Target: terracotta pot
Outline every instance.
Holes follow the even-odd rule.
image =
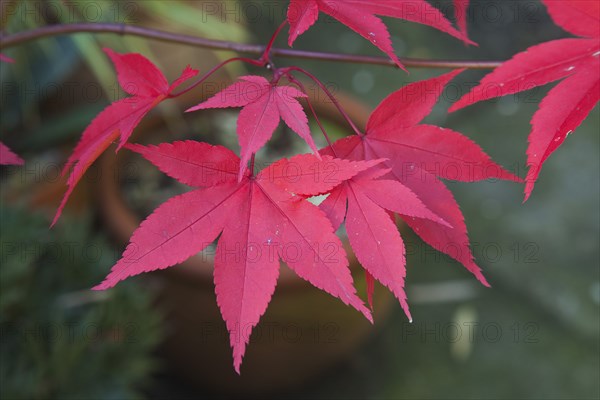
[[[292,388],[320,375],[352,353],[376,329],[361,314],[329,295],[311,286],[282,264],[277,289],[267,310],[260,323],[253,331],[239,377],[233,370],[229,336],[216,303],[213,280],[213,262],[208,256],[195,256],[178,266],[147,275],[146,279],[158,280],[160,308],[166,309],[168,324],[168,335],[162,347],[162,352],[174,371],[200,388],[226,393],[252,395]],[[138,227],[141,217],[126,205],[117,179],[112,179],[119,164],[123,163],[126,157],[133,157],[132,153],[121,151],[116,158],[111,151],[101,158],[102,178],[98,198],[107,228],[122,242],[126,243],[134,230]],[[349,114],[357,124],[364,126],[369,113],[367,107],[341,94],[339,99]],[[385,318],[394,299],[387,291],[377,288],[375,299],[375,318],[380,321]],[[319,117],[346,126],[333,105],[321,99],[313,99]],[[355,280],[360,292],[364,293],[364,280],[362,269],[348,251]],[[199,99],[195,98],[181,104],[182,108],[198,103]],[[137,129],[143,131],[156,123],[152,121]]]

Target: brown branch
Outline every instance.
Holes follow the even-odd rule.
[[[38,39],[55,36],[78,33],[109,33],[121,35],[128,35],[216,50],[225,50],[249,54],[263,54],[265,46],[238,43],[234,42],[208,39],[194,36],[173,33],[132,25],[112,23],[74,23],[68,24],[51,25],[8,35],[0,33],[0,50]],[[379,65],[396,67],[395,63],[388,58],[334,53],[318,52],[288,49],[274,48],[269,52],[273,56],[292,58]],[[497,67],[502,63],[497,61],[449,60],[434,60],[410,58],[401,58],[400,60],[406,67],[433,68],[457,68],[480,69],[492,69]]]

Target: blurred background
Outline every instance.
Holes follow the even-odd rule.
[[[431,249],[404,227],[399,227],[407,244],[407,290],[415,323],[409,324],[397,302],[381,287],[377,287],[374,327],[339,302],[291,277],[282,277],[273,302],[253,336],[239,378],[233,372],[224,323],[220,320],[210,278],[210,250],[188,265],[132,279],[105,293],[90,292],[89,288],[101,280],[120,255],[132,227],[166,199],[185,190],[145,162],[123,151],[116,159],[112,149],[86,174],[58,225],[49,231],[49,223],[66,187],[60,169],[90,120],[113,99],[122,98],[112,66],[101,48],[142,53],[158,65],[172,81],[188,63],[204,72],[233,54],[114,35],[77,34],[40,40],[1,51],[16,60],[15,64],[0,63],[0,139],[26,160],[24,167],[1,167],[0,393],[3,399],[91,398],[95,399],[252,397],[305,398],[556,398],[585,399],[600,398],[600,264],[599,113],[596,107],[582,125],[546,163],[530,200],[522,205],[523,186],[510,182],[448,183],[465,215],[474,255],[494,288],[484,289],[462,266]],[[48,24],[82,22],[116,22],[245,43],[265,43],[283,19],[287,2],[259,1],[1,1],[1,26],[4,33],[14,33]],[[480,47],[470,47],[431,28],[386,18],[397,55],[406,58],[504,60],[534,44],[569,36],[554,24],[538,1],[481,1],[473,1],[469,13],[469,35]],[[446,109],[484,75],[484,71],[467,71],[452,82],[427,122],[460,131],[478,143],[497,162],[524,178],[529,121],[543,96],[553,85],[471,106],[449,115]],[[189,95],[161,106],[137,129],[134,140],[147,143],[193,138],[236,148],[235,125],[237,110],[181,113],[244,73],[264,73],[235,64],[225,69]],[[275,58],[277,66],[298,65],[313,72],[341,97],[358,124],[388,94],[406,84],[447,72],[411,68],[409,74],[387,67]],[[333,20],[324,17],[294,44],[297,49],[380,55],[368,42]],[[282,128],[259,157],[262,162],[307,150],[298,139]],[[334,138],[351,133],[331,112],[331,106],[314,86],[307,85]],[[450,0],[433,3],[452,17]],[[286,48],[285,33],[275,44]],[[356,282],[364,295],[360,273]]]

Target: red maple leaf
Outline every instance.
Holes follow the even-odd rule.
[[[291,0],[287,14],[287,18],[290,25],[289,45],[292,46],[297,37],[309,29],[317,20],[320,11],[336,19],[368,40],[391,58],[400,68],[405,69],[394,52],[389,32],[383,21],[375,15],[402,19],[427,25],[449,34],[470,44],[475,44],[467,38],[465,34],[455,29],[439,10],[423,0]]]
[[[381,102],[369,118],[365,135],[348,137],[335,142],[332,149],[323,149],[321,154],[333,154],[337,157],[358,160],[388,159],[381,164],[390,170],[384,179],[393,181],[399,197],[404,192],[404,205],[390,204],[382,207],[399,214],[404,220],[424,241],[460,262],[484,284],[489,285],[473,260],[463,216],[451,193],[438,178],[443,178],[467,182],[494,178],[521,181],[494,162],[474,142],[457,132],[435,126],[419,124],[422,119],[430,113],[447,83],[463,70],[457,70],[435,78],[411,84],[393,93]],[[328,212],[335,224],[339,224],[343,218],[340,207],[337,212]],[[379,212],[378,223],[390,225]],[[428,215],[423,214],[424,210],[415,197],[430,211]],[[377,201],[388,201],[382,192]],[[405,207],[405,211],[401,212],[391,207]],[[358,252],[363,252],[368,257],[364,249],[359,247]]]
[[[5,145],[0,141],[0,165],[24,165],[24,160],[17,155]]]
[[[230,334],[235,369],[238,373],[251,328],[255,326],[266,309],[276,285],[280,260],[286,262],[299,276],[358,310],[371,320],[370,312],[356,294],[343,246],[326,215],[317,207],[306,201],[304,197],[323,193],[380,162],[356,162],[325,157],[319,159],[313,155],[300,155],[288,160],[282,160],[263,170],[254,178],[246,168],[241,183],[237,178],[241,160],[227,148],[191,141],[154,146],[126,145],[129,149],[138,152],[168,175],[188,185],[201,188],[170,199],[154,211],[133,234],[128,247],[104,281],[94,288],[100,290],[110,288],[123,279],[144,272],[167,268],[181,262],[203,250],[220,235],[216,250],[214,276],[218,303]]]
[[[78,182],[89,167],[109,145],[120,137],[120,141],[117,151],[126,143],[135,128],[146,114],[164,100],[170,96],[174,89],[186,80],[196,76],[198,72],[187,66],[179,77],[170,85],[160,70],[146,58],[139,54],[118,54],[109,49],[104,49],[115,65],[117,71],[119,83],[123,90],[132,96],[112,103],[97,116],[86,129],[63,170],[63,175],[70,171],[67,190],[53,220],[52,225],[56,223],[70,195]]]
[[[412,322],[404,290],[405,266],[405,247],[395,223],[387,212],[393,212],[407,216],[428,219],[449,227],[447,223],[430,211],[409,188],[394,179],[375,179],[392,171],[388,169],[373,169],[357,175],[334,189],[320,207],[327,215],[336,229],[346,220],[346,229],[349,241],[359,261],[366,271],[367,275],[369,302],[372,306],[373,277],[389,288],[399,300],[408,318]]]
[[[237,122],[237,133],[241,149],[240,180],[252,155],[258,151],[270,138],[282,119],[286,124],[291,129],[307,142],[311,149],[318,155],[317,149],[311,136],[307,117],[302,106],[296,98],[308,97],[296,88],[289,86],[278,86],[259,76],[245,76],[235,83],[204,102],[187,110],[191,111],[214,108],[243,107]]]
[[[516,93],[559,80],[564,79],[547,94],[531,121],[532,129],[529,138],[529,146],[527,152],[527,161],[529,169],[526,179],[525,200],[530,196],[543,164],[546,160],[583,121],[591,111],[600,98],[600,1],[543,1],[555,23],[571,33],[581,37],[556,40],[531,47],[504,63],[482,79],[479,85],[464,96],[450,108],[451,112],[477,102],[497,97]]]

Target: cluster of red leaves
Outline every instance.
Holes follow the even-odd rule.
[[[465,222],[459,206],[440,178],[469,182],[492,178],[516,181],[521,180],[492,161],[476,144],[458,132],[421,123],[437,102],[445,86],[462,70],[410,85],[391,94],[371,114],[365,133],[344,138],[319,151],[312,140],[306,114],[299,100],[307,96],[301,90],[256,76],[247,76],[191,110],[242,106],[236,130],[241,147],[241,159],[228,149],[193,141],[147,146],[126,144],[134,129],[149,111],[172,95],[175,88],[198,73],[189,67],[170,85],[157,67],[139,54],[120,55],[106,49],[117,70],[119,83],[131,97],[112,103],[91,122],[68,161],[65,173],[70,170],[68,189],[55,217],[55,223],[68,197],[89,166],[113,142],[140,154],[172,178],[196,189],[161,204],[135,231],[125,252],[104,281],[94,289],[108,289],[129,276],[174,266],[216,242],[214,278],[217,300],[231,337],[235,368],[238,373],[249,337],[240,337],[239,332],[249,332],[264,314],[276,286],[280,261],[285,262],[297,275],[363,313],[371,321],[371,312],[356,293],[343,245],[335,232],[344,221],[352,249],[366,272],[368,301],[372,304],[373,280],[377,280],[393,292],[410,320],[410,313],[404,287],[406,273],[404,244],[396,225],[396,216],[406,222],[424,241],[463,264],[483,285],[488,285],[471,252]],[[586,116],[598,99],[598,2],[546,2],[555,22],[571,32],[587,38],[559,40],[531,48],[491,73],[469,96],[459,101],[452,110],[491,97],[482,88],[493,82],[503,88],[499,95],[523,91],[522,83],[539,85],[567,77],[546,97],[534,119],[529,155],[528,196],[543,161]],[[466,35],[466,0],[454,0],[458,30],[436,9],[423,0],[292,0],[288,12],[290,45],[317,20],[320,12],[330,15],[363,36],[401,65],[394,53],[387,28],[376,15],[394,17],[429,25],[471,44]],[[283,159],[255,175],[251,158],[271,137],[281,120],[310,145],[315,154]],[[307,198],[318,195],[328,196],[318,207]],[[1,145],[2,158],[11,153]]]
[[[340,183],[367,169],[378,162],[355,162],[327,157],[320,160],[312,155],[302,155],[276,163],[253,177],[246,167],[241,182],[237,179],[240,163],[239,158],[227,148],[189,141],[145,147],[137,145],[127,147],[141,154],[168,175],[190,186],[200,188],[173,198],[162,205],[146,220],[132,236],[130,245],[106,279],[97,289],[106,289],[129,276],[175,265],[200,252],[220,236],[216,249],[214,278],[217,300],[231,337],[235,367],[238,372],[249,336],[240,338],[235,332],[245,332],[256,325],[267,307],[276,286],[280,259],[302,278],[360,311],[371,321],[371,314],[357,295],[342,245],[327,217],[315,206],[305,200],[304,196],[324,194]]]
[[[529,169],[526,179],[525,200],[529,198],[544,162],[584,120],[600,99],[600,2],[585,0],[580,1],[542,0],[555,23],[578,38],[560,39],[533,46],[504,63],[482,79],[479,85],[452,106],[449,111],[454,111],[480,101],[516,93],[562,79],[565,79],[554,87],[542,101],[538,110],[531,121],[532,129],[529,139],[529,147],[527,151],[527,162]]]
[[[215,258],[215,284],[218,303],[231,335],[235,367],[238,372],[248,338],[233,334],[254,327],[266,309],[276,284],[280,260],[286,262],[299,276],[372,318],[354,289],[346,255],[335,231],[345,219],[350,242],[370,281],[376,279],[393,291],[410,319],[404,287],[405,269],[404,245],[392,216],[397,213],[427,242],[458,260],[483,283],[488,284],[473,260],[462,215],[452,195],[431,171],[446,171],[451,164],[459,173],[452,179],[470,181],[492,178],[519,180],[493,162],[477,145],[459,133],[419,123],[432,109],[447,83],[462,70],[457,70],[437,78],[415,83],[392,94],[379,105],[370,118],[365,135],[348,137],[313,155],[302,155],[278,162],[254,176],[248,165],[250,158],[268,141],[281,119],[315,149],[304,110],[296,99],[307,96],[293,87],[277,84],[257,76],[247,76],[190,110],[225,107],[241,107],[237,130],[242,154],[242,160],[226,148],[191,141],[155,146],[125,145],[129,149],[139,153],[168,175],[197,189],[172,199],[158,208],[135,232],[127,249],[106,279],[97,289],[105,289],[130,276],[175,265],[204,249],[219,237]],[[133,69],[140,58],[111,54],[118,68]],[[325,194],[329,195],[319,208],[306,201],[308,197]],[[127,136],[120,135],[122,144],[134,127],[128,125]],[[116,139],[117,132],[103,132]]]
[[[384,169],[367,177],[356,177],[334,191],[321,206],[336,226],[340,225],[346,214],[346,227],[352,248],[367,272],[387,286],[404,302],[404,295],[401,290],[404,264],[403,255],[401,261],[401,275],[398,270],[399,256],[404,254],[404,248],[397,231],[388,229],[393,224],[381,209],[396,213],[426,242],[460,262],[484,284],[489,285],[473,259],[462,214],[451,193],[438,178],[446,178],[468,182],[493,178],[519,181],[519,179],[496,164],[472,141],[458,132],[430,125],[419,125],[420,121],[430,113],[447,83],[462,70],[458,70],[439,77],[409,85],[393,93],[376,108],[369,119],[365,135],[348,137],[338,141],[330,148],[324,149],[323,153],[353,160],[386,159],[379,167]],[[378,183],[368,182],[374,176],[386,178]],[[450,168],[457,173],[452,176],[442,176]]]

